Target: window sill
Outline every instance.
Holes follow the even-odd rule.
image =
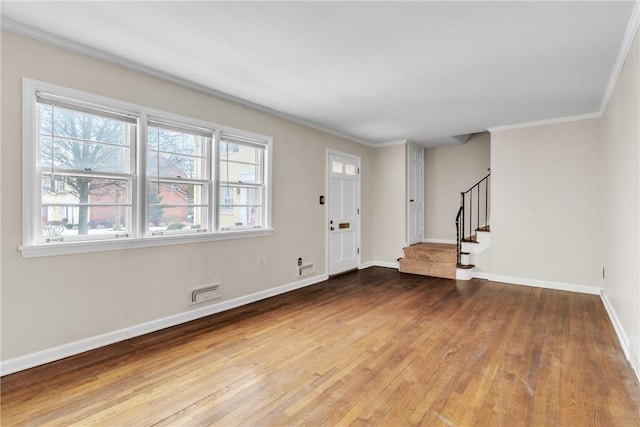
[[[202,233],[185,235],[161,236],[138,238],[123,238],[95,241],[83,241],[36,244],[19,246],[18,250],[22,253],[22,258],[33,258],[110,251],[142,248],[216,241],[267,236],[272,235],[273,229],[266,229],[229,231],[217,233]]]

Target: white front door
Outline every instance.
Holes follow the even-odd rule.
[[[407,188],[408,192],[407,197],[407,211],[408,215],[407,232],[407,241],[409,245],[423,242],[424,236],[424,149],[413,145],[409,143],[407,154],[407,180],[408,184]]]
[[[328,221],[327,227],[328,233],[328,274],[331,275],[358,268],[359,240],[359,209],[358,205],[359,195],[359,158],[329,153],[328,158]]]

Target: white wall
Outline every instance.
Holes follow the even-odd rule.
[[[425,240],[441,240],[455,242],[456,237],[455,218],[460,205],[460,193],[466,190],[487,175],[490,164],[491,141],[489,132],[475,134],[464,144],[458,144],[425,149]]]
[[[403,256],[402,249],[406,243],[406,144],[376,148],[374,159],[374,174],[372,178],[372,196],[374,216],[373,227],[365,230],[373,235],[374,250],[373,259],[381,265],[397,265],[397,259]]]
[[[600,217],[600,119],[591,119],[541,126],[492,132],[491,147],[492,190],[491,195],[491,272],[494,276],[551,282],[597,288],[601,286]]]
[[[615,313],[618,328],[623,337],[623,343],[639,378],[640,376],[640,196],[640,68],[639,63],[640,45],[637,34],[603,118],[602,133],[602,222],[603,264],[607,270],[604,285],[605,295]]]
[[[326,194],[325,151],[331,149],[362,156],[362,230],[370,230],[373,226],[372,182],[374,177],[374,149],[308,128],[234,103],[219,99],[8,32],[2,32],[1,46],[2,84],[1,230],[1,280],[2,362],[29,354],[164,318],[189,313],[193,308],[187,305],[189,289],[220,280],[223,284],[225,301],[296,282],[297,258],[316,263],[316,273],[326,273],[325,224],[325,207],[318,204],[319,195]],[[23,76],[145,106],[269,135],[274,138],[273,175],[273,235],[269,237],[31,259],[23,259],[17,248],[21,243],[22,216],[21,205],[21,158],[22,154],[21,117],[21,89]],[[373,260],[374,236],[366,231],[362,235],[361,258],[364,263]]]

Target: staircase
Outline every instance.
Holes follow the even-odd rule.
[[[447,244],[441,243],[421,243],[403,248],[404,258],[399,259],[399,271],[405,273],[460,280],[470,280],[473,276],[475,265],[472,264],[472,255],[483,252],[491,246],[491,238],[489,220],[489,174],[482,179],[468,190],[461,193],[461,203],[456,218],[456,243]],[[481,219],[485,220],[481,226]]]
[[[421,243],[403,248],[404,258],[399,259],[399,272],[452,279],[456,279],[457,250],[455,244],[427,243]]]

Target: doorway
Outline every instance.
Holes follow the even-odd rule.
[[[332,151],[328,151],[327,164],[327,172],[328,182],[327,186],[328,194],[327,224],[328,274],[333,275],[358,268],[360,255],[360,223],[359,219],[360,211],[360,157]]]
[[[407,243],[410,245],[423,242],[424,238],[424,148],[416,146],[408,143],[407,148]]]

